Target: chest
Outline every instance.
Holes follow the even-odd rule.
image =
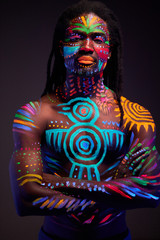
[[[106,112],[101,110],[93,100],[79,98],[78,99],[74,99],[67,103],[56,106],[53,116],[49,119],[45,133],[45,140],[47,149],[49,149],[50,160],[46,157],[46,161],[52,161],[53,157],[58,161],[57,164],[65,165],[65,170],[67,170],[70,177],[73,177],[76,168],[79,171],[77,178],[82,178],[82,172],[86,171],[89,179],[92,179],[91,176],[92,169],[95,174],[96,180],[100,180],[100,174],[99,172],[103,165],[107,165],[110,167],[116,162],[112,160],[117,158],[125,151],[126,133],[119,127],[119,117],[114,109]]]

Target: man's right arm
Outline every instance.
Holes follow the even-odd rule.
[[[13,125],[14,146],[14,151],[10,163],[10,174],[12,190],[16,207],[17,212],[20,216],[31,215],[51,215],[58,214],[71,211],[69,210],[80,207],[80,209],[85,206],[91,206],[95,204],[91,201],[83,200],[66,195],[61,192],[55,190],[45,186],[42,184],[43,180],[43,163],[41,155],[41,138],[45,128],[43,112],[41,110],[40,101],[31,102],[21,107],[16,113]]]

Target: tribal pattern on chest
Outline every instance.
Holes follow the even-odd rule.
[[[124,133],[119,130],[118,123],[111,122],[107,124],[99,118],[100,116],[99,110],[95,102],[88,98],[79,97],[71,100],[67,103],[60,104],[57,106],[61,109],[58,113],[63,116],[66,115],[68,119],[64,125],[62,120],[60,125],[55,124],[50,124],[50,129],[46,130],[46,139],[47,145],[53,149],[58,154],[63,152],[67,160],[69,160],[71,167],[69,173],[69,177],[81,179],[95,180],[100,181],[101,179],[101,174],[99,168],[103,162],[105,158],[108,151],[112,149],[118,152],[122,149],[124,141]],[[61,169],[60,162],[50,157],[47,157],[45,160],[52,168],[54,172],[58,172],[57,170]],[[97,122],[98,120],[102,122],[101,126]],[[120,161],[114,162],[115,167],[119,162]],[[110,127],[110,128],[105,127],[105,124]],[[71,124],[67,123],[70,122]]]

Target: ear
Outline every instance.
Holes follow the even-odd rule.
[[[60,40],[59,45],[60,54],[63,56],[63,42],[64,41]]]

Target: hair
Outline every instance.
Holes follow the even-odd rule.
[[[60,85],[65,81],[66,73],[66,69],[64,63],[64,59],[60,52],[59,44],[61,40],[63,41],[65,37],[65,31],[69,24],[71,20],[85,13],[89,13],[93,12],[94,13],[105,21],[107,22],[108,29],[110,34],[110,46],[111,56],[107,63],[107,65],[103,72],[104,81],[104,85],[105,85],[115,92],[117,101],[118,101],[121,113],[121,119],[120,123],[122,124],[123,120],[123,110],[120,102],[120,98],[122,90],[122,36],[121,31],[117,17],[114,14],[104,3],[96,1],[81,0],[77,4],[72,5],[63,12],[59,18],[56,25],[53,38],[53,42],[51,52],[49,56],[47,68],[47,80],[45,88],[42,96],[51,92],[55,88]],[[53,62],[53,57],[54,59],[54,65]]]

